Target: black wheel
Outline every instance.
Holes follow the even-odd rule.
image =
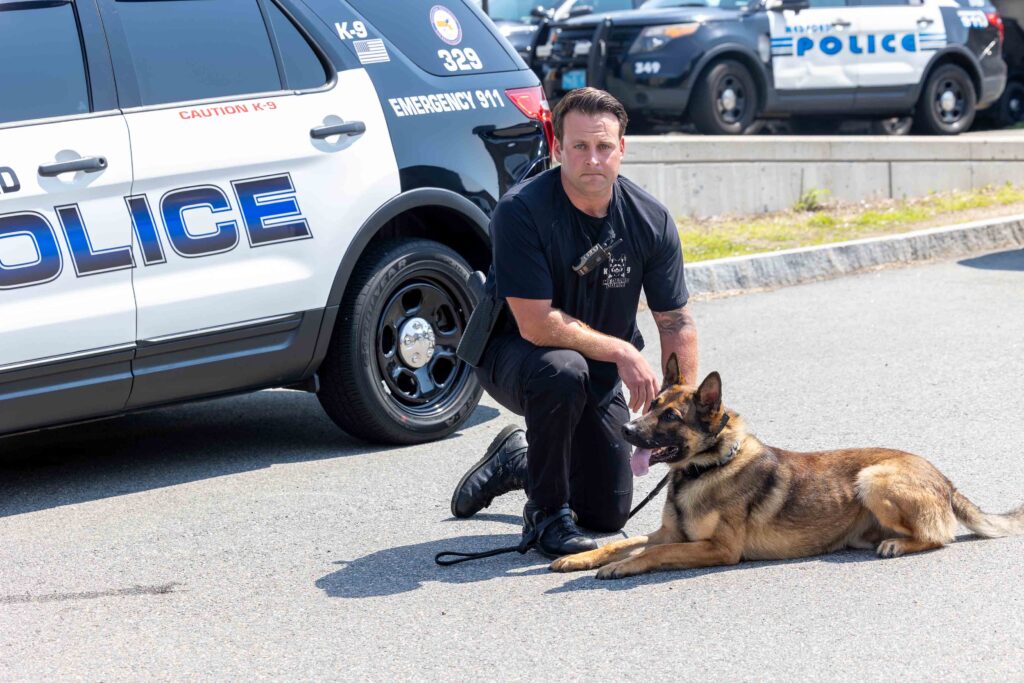
[[[912,116],[897,116],[883,119],[873,120],[870,124],[870,132],[877,135],[900,136],[909,134],[913,128],[914,120]]]
[[[926,82],[921,94],[914,118],[923,133],[939,135],[956,135],[969,129],[976,115],[976,93],[971,79],[961,67],[951,64],[944,64],[935,69]]]
[[[1009,81],[1003,93],[998,101],[992,105],[996,125],[1003,127],[1016,125],[1024,122],[1024,84],[1020,81]]]
[[[745,66],[734,60],[725,59],[711,65],[696,82],[689,107],[689,117],[700,132],[706,134],[743,134],[757,132],[753,127],[758,113],[758,94],[754,80]]]
[[[457,359],[455,354],[474,302],[465,282],[472,269],[460,255],[446,246],[430,240],[386,240],[367,249],[349,280],[326,356],[320,368],[321,388],[317,398],[333,421],[350,434],[369,441],[404,444],[420,443],[444,437],[458,428],[474,410],[482,391],[469,366]]]

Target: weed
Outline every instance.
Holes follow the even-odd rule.
[[[826,205],[823,201],[830,193],[827,189],[809,188],[800,197],[793,206],[793,210],[799,212],[816,212],[825,209]]]

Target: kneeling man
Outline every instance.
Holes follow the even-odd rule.
[[[459,483],[452,497],[452,514],[468,518],[508,491],[525,488],[529,498],[523,511],[525,535],[547,521],[536,547],[549,557],[595,549],[597,543],[582,534],[577,525],[604,533],[623,528],[632,502],[631,448],[620,433],[631,411],[645,413],[660,387],[659,378],[642,355],[643,341],[635,321],[642,286],[659,331],[662,367],[672,353],[678,354],[681,377],[693,383],[697,370],[697,331],[686,306],[688,298],[677,226],[666,208],[636,184],[618,175],[625,148],[626,111],[614,97],[600,90],[585,88],[569,92],[553,110],[555,137],[552,153],[561,164],[511,189],[499,202],[492,217],[493,263],[486,287],[507,302],[515,323],[490,339],[476,373],[486,391],[505,407],[525,417],[527,431],[506,427]],[[580,259],[595,247],[601,247],[588,259]],[[629,390],[629,404],[623,396],[622,384]]]

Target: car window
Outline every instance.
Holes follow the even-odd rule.
[[[272,3],[267,3],[269,17],[284,67],[287,88],[299,90],[316,88],[325,84],[328,80],[327,74],[321,61],[316,52],[297,28],[278,6]]]
[[[849,4],[846,0],[809,0],[809,6],[813,8],[845,7]]]
[[[608,12],[626,10],[634,8],[633,0],[581,0],[576,6],[583,5],[591,7],[594,13]]]
[[[553,10],[560,4],[560,0],[490,0],[488,7],[488,14],[494,21],[515,21],[527,23],[537,20],[531,15],[531,11],[538,7],[544,10]]]
[[[91,111],[84,61],[74,9],[70,2],[60,4],[49,2],[35,6],[25,3],[10,5],[0,4],[0,123],[85,113]]]
[[[704,7],[728,9],[735,9],[747,7],[749,4],[749,0],[648,0],[641,5],[643,9],[682,7]]]
[[[141,105],[151,105],[280,90],[282,85],[266,25],[256,0],[117,0],[116,7],[138,84]]]
[[[399,49],[419,67],[434,75],[446,76],[516,70],[517,64],[504,48],[500,40],[462,0],[449,0],[443,3],[438,0],[402,0],[400,11],[396,10],[395,3],[378,0],[349,0],[349,4],[367,20],[381,34]],[[315,8],[338,0],[313,0],[309,3]]]
[[[638,6],[636,0],[571,0],[563,3],[556,12],[555,17],[556,20],[563,20],[571,16],[585,11],[592,14],[606,12],[620,11],[632,9]]]

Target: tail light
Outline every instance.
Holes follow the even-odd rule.
[[[541,122],[549,151],[553,148],[554,135],[551,111],[541,86],[506,90],[506,95],[513,104],[528,118]]]
[[[985,12],[990,26],[997,29],[999,42],[1001,46],[1004,41],[1005,28],[1003,20],[997,12]]]

